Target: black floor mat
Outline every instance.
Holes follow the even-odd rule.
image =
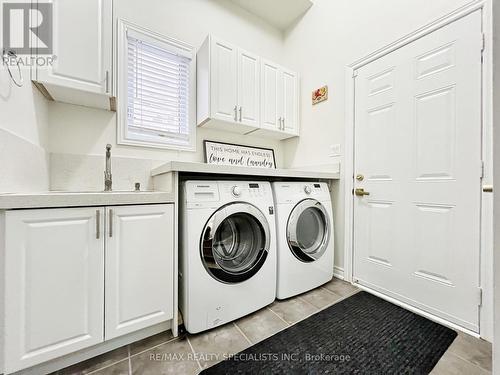
[[[233,357],[204,370],[202,374],[254,374],[258,375],[271,374],[428,374],[440,359],[457,335],[454,331],[370,294],[365,292],[360,292],[348,298],[237,354]]]

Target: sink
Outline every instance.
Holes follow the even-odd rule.
[[[86,195],[109,194],[123,194],[146,193],[156,193],[155,191],[149,190],[140,190],[142,191],[129,190],[101,191],[65,191],[51,190],[53,191],[31,192],[23,192],[19,193],[15,192],[11,192],[1,193],[2,196],[9,195],[21,195],[19,196],[28,195],[30,196],[35,195]]]
[[[46,193],[49,194],[69,194],[73,195],[78,194],[121,194],[140,193],[153,193],[153,191],[149,190],[142,190],[138,191],[132,190],[120,190],[106,191],[102,190],[100,191],[50,191]]]

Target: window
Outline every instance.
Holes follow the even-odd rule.
[[[118,59],[118,144],[189,150],[195,150],[195,141],[194,106],[194,70],[193,51],[192,47],[183,43],[120,21],[120,31]]]

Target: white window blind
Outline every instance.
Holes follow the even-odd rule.
[[[145,35],[128,30],[126,34],[127,52],[127,134],[139,137],[146,137],[150,140],[155,138],[157,143],[165,143],[177,145],[189,145],[190,129],[188,116],[189,112],[189,81],[191,58],[177,52],[174,47]]]

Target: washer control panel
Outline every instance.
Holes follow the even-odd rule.
[[[236,185],[232,187],[231,191],[233,196],[236,197],[240,197],[242,193],[241,187],[240,187]]]
[[[274,205],[272,188],[270,183],[266,181],[253,181],[249,182],[245,181],[208,181],[190,180],[183,183],[182,196],[181,198],[188,209],[193,208],[215,208],[227,203],[240,201],[244,202],[248,202],[258,206],[262,205],[266,207],[270,207]]]
[[[268,182],[241,182],[233,181],[231,182],[220,182],[219,184],[222,194],[228,197],[235,199],[251,199],[272,196],[271,190]]]

